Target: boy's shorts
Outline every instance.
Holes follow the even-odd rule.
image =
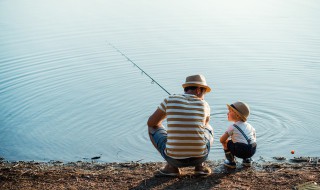
[[[256,143],[251,144],[237,143],[233,143],[232,139],[231,141],[230,139],[227,144],[228,150],[235,156],[239,158],[244,158],[242,159],[249,158],[250,158],[255,154],[256,150]]]
[[[184,159],[175,159],[168,156],[167,156],[165,152],[167,139],[167,131],[164,127],[160,128],[152,134],[151,135],[157,147],[157,149],[165,160],[171,165],[175,166],[176,167],[182,167],[195,166],[200,164],[206,160],[210,151],[210,143],[209,139],[206,138],[206,144],[208,152],[205,156],[201,157],[188,158]],[[208,136],[211,135],[213,139],[213,135],[212,132],[206,129],[205,132],[208,133]]]

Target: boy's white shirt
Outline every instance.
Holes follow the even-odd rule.
[[[254,128],[247,122],[238,121],[238,122],[233,123],[235,124],[244,132],[251,141],[251,144],[256,142],[256,133]],[[231,137],[232,140],[235,144],[236,142],[248,144],[247,140],[245,138],[242,133],[237,130],[232,124],[227,129],[226,133],[228,133],[229,137]],[[236,130],[234,130],[235,128]]]

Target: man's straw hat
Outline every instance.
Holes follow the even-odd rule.
[[[186,82],[183,84],[182,85],[183,88],[190,86],[194,86],[201,87],[205,88],[207,93],[211,91],[211,88],[207,85],[206,80],[204,76],[200,74],[196,75],[194,75],[186,77]]]
[[[232,110],[238,115],[240,116],[243,121],[247,121],[247,117],[248,117],[250,113],[250,109],[248,105],[246,103],[239,101],[237,102],[236,102],[230,105],[227,104],[228,108]]]

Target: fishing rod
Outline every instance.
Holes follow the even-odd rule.
[[[134,62],[127,56],[123,53],[120,50],[110,43],[107,42],[108,44],[109,45],[115,49],[117,51],[123,56],[130,62],[134,64],[134,66],[136,66],[140,71],[148,76],[152,81],[152,83],[155,83],[167,93],[170,95],[171,95],[168,91],[155,80],[147,73]]]

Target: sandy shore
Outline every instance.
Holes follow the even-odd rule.
[[[291,189],[320,189],[320,168],[318,164],[319,159],[315,160],[299,160],[299,162],[285,161],[264,162],[254,163],[251,168],[243,168],[239,162],[236,170],[226,169],[222,164],[222,160],[218,161],[209,161],[205,163],[212,169],[213,173],[208,176],[202,177],[193,175],[193,167],[182,168],[182,176],[178,177],[163,177],[155,175],[155,171],[166,164],[162,162],[142,163],[137,162],[123,163],[80,162],[63,163],[58,161],[44,162],[9,162],[2,160],[0,163],[0,189],[22,189],[26,190],[37,189],[116,189],[208,189]]]

